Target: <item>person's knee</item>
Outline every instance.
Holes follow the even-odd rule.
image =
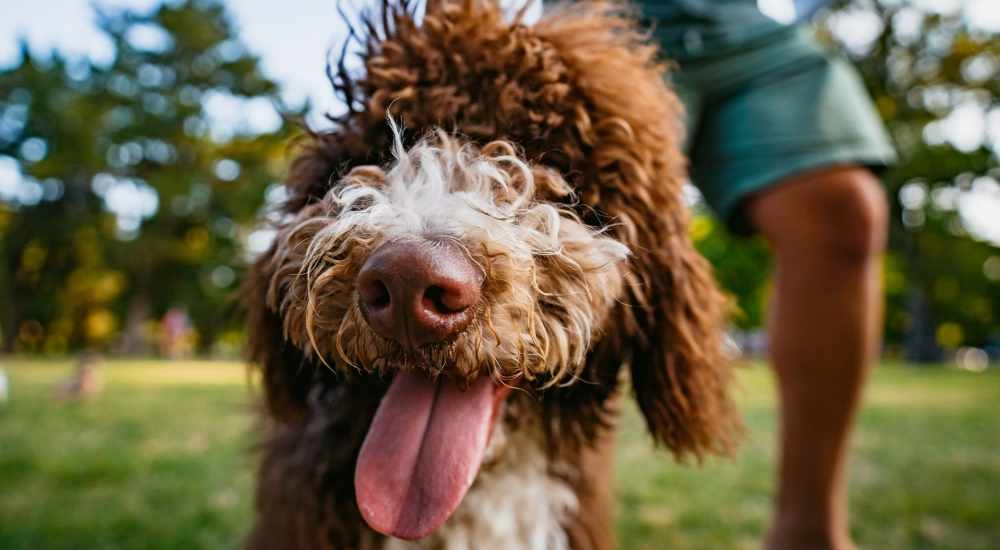
[[[889,207],[882,185],[869,170],[859,167],[845,167],[825,170],[802,176],[757,201],[754,216],[759,228],[781,253],[783,248],[792,255],[813,254],[838,261],[854,263],[866,261],[884,250],[888,231]]]
[[[868,170],[860,168],[833,174],[826,184],[817,185],[820,219],[825,220],[825,229],[817,240],[818,245],[827,247],[828,251],[838,257],[856,260],[862,260],[881,253],[885,247],[888,228],[889,208],[883,188],[877,178]]]

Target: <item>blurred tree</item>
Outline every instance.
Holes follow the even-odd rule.
[[[734,309],[732,321],[737,328],[743,330],[759,329],[763,323],[766,307],[771,255],[762,238],[742,239],[734,236],[703,208],[698,206],[690,231],[692,238],[700,252],[714,265],[716,277],[721,285],[730,296]]]
[[[165,5],[146,15],[125,11],[97,13],[99,24],[116,51],[108,65],[35,55],[24,45],[19,66],[0,70],[0,328],[4,349],[57,351],[119,342],[122,351],[135,351],[143,340],[143,328],[173,305],[184,306],[193,319],[204,351],[223,332],[232,336],[225,305],[247,254],[245,243],[267,194],[278,200],[285,145],[294,130],[275,114],[277,86],[261,75],[257,60],[240,42],[225,11],[215,1],[193,0]],[[1000,237],[987,238],[974,213],[1000,196],[997,161],[1000,150],[1000,46],[996,29],[983,27],[992,0],[936,3],[893,0],[854,0],[836,5],[817,21],[820,34],[854,57],[899,148],[902,164],[883,175],[893,202],[892,236],[885,269],[887,342],[919,360],[939,359],[941,350],[964,345],[1000,345]],[[691,233],[739,308],[734,322],[745,330],[761,326],[767,292],[768,252],[759,240],[739,242],[703,212],[697,216]],[[225,111],[244,121],[234,126],[211,115]]]
[[[84,347],[103,347],[118,339],[122,352],[139,351],[148,322],[176,304],[188,308],[206,350],[226,324],[227,301],[246,255],[243,244],[267,193],[282,171],[284,146],[293,130],[278,113],[277,86],[261,74],[258,61],[236,37],[236,30],[223,8],[217,2],[194,0],[163,5],[147,15],[129,11],[99,11],[97,23],[114,47],[113,60],[105,67],[83,60],[70,61],[56,54],[40,59],[23,44],[20,65],[0,71],[0,178],[7,173],[8,185],[0,184],[0,293],[0,319],[4,349],[40,349],[55,351]],[[212,115],[220,111],[237,120],[219,122]]]

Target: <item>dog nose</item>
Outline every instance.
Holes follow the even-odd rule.
[[[357,281],[361,310],[367,322],[376,333],[408,347],[443,341],[465,329],[475,316],[475,306],[479,302],[483,277],[479,268],[458,245],[445,241],[399,241],[383,244],[370,256],[360,270]]]

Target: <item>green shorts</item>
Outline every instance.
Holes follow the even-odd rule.
[[[818,45],[807,27],[789,27],[788,32],[777,33],[758,43],[737,50],[685,60],[670,78],[688,111],[688,152],[691,159],[691,178],[709,204],[734,232],[752,232],[742,211],[743,200],[796,174],[831,165],[854,163],[880,169],[894,162],[895,154],[891,141],[856,70],[845,60]]]

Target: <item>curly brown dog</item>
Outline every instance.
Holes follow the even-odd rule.
[[[686,166],[679,145],[682,123],[680,104],[663,81],[664,66],[622,9],[595,3],[557,9],[535,25],[507,21],[494,1],[432,1],[419,24],[406,5],[387,4],[364,24],[363,70],[352,76],[342,61],[331,80],[348,107],[330,132],[312,133],[301,145],[286,184],[290,193],[273,246],[255,263],[243,291],[250,310],[251,356],[263,373],[267,418],[251,549],[602,549],[612,547],[609,454],[621,368],[627,365],[634,393],[651,433],[680,459],[730,451],[740,426],[727,392],[731,375],[720,346],[726,303],[687,235],[688,215],[680,193]]]

